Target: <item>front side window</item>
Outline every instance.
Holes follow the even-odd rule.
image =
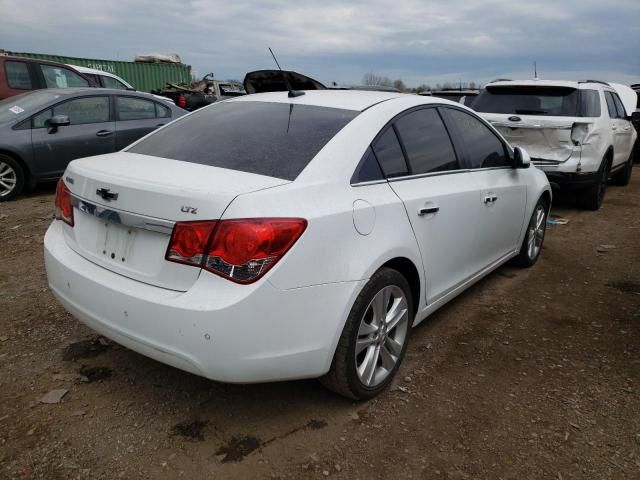
[[[228,101],[214,104],[201,109],[170,124],[131,147],[128,152],[150,155],[290,180],[294,180],[328,142],[354,118],[358,115],[358,111],[309,105],[252,101]]]
[[[399,135],[408,157],[411,174],[419,174],[459,169],[456,155],[445,127],[438,113],[434,107],[415,111],[407,114],[398,119],[395,123]]]
[[[57,105],[53,107],[53,115],[65,115],[69,117],[71,125],[89,124],[107,122],[109,121],[109,97],[84,97],[68,101]]]
[[[155,102],[140,98],[130,97],[118,97],[118,112],[120,121],[150,119],[156,117],[156,111]]]
[[[46,83],[47,88],[64,88],[85,87],[89,86],[88,81],[73,71],[60,67],[44,64],[40,64],[41,69]]]
[[[120,81],[114,78],[107,76],[103,75],[99,76],[101,77],[102,83],[105,88],[111,88],[116,89],[127,90],[127,86]]]
[[[392,127],[388,127],[384,133],[374,142],[373,149],[380,165],[386,177],[394,177],[403,176],[408,174],[408,170],[402,149],[398,140],[396,133]]]
[[[460,110],[448,108],[442,108],[447,124],[452,126],[456,129],[458,138],[462,141],[466,159],[469,167],[475,169],[479,168],[506,167],[511,165],[510,159],[506,152],[504,145],[496,135],[488,127],[475,117],[467,113]]]
[[[562,87],[508,86],[488,86],[478,95],[472,105],[473,109],[479,112],[522,115],[561,116],[578,116],[578,89]]]
[[[585,89],[581,91],[581,116],[586,117],[600,117],[601,113],[599,92],[597,90]]]
[[[618,114],[616,108],[614,99],[612,93],[608,91],[605,91],[604,94],[605,94],[605,98],[609,115],[609,117],[613,119],[618,117]]]
[[[46,121],[53,116],[53,109],[48,109],[42,112],[41,112],[33,117],[32,122],[32,128],[44,128],[46,125]]]
[[[33,87],[27,63],[18,61],[5,61],[5,68],[7,83],[10,88],[28,90],[33,89]]]

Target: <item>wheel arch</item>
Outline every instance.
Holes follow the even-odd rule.
[[[395,257],[384,263],[378,270],[381,268],[390,268],[395,270],[402,274],[406,278],[411,290],[413,311],[414,317],[418,312],[422,290],[422,283],[419,271],[414,262],[408,258],[404,257]]]

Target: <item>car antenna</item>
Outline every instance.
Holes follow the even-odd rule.
[[[280,66],[280,65],[275,56],[271,48],[269,46],[268,49],[272,56],[276,64],[282,75],[285,84],[288,90],[288,97],[292,98],[304,95],[305,93],[304,91],[294,90],[291,85],[287,76]]]
[[[535,80],[539,80],[537,72],[537,63],[538,62],[534,61],[534,78]]]

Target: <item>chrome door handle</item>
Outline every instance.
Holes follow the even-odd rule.
[[[438,212],[440,207],[436,206],[431,206],[433,207],[429,207],[421,208],[418,212],[418,216],[422,216],[430,214],[434,214]]]
[[[96,133],[96,136],[101,137],[112,135],[114,133],[111,131],[105,130],[101,130]]]

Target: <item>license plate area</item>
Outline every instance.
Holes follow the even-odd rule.
[[[97,253],[103,256],[106,260],[118,263],[125,264],[130,260],[134,244],[139,230],[112,222],[106,221],[101,224],[101,231],[97,237],[103,239],[102,243],[98,245]]]

